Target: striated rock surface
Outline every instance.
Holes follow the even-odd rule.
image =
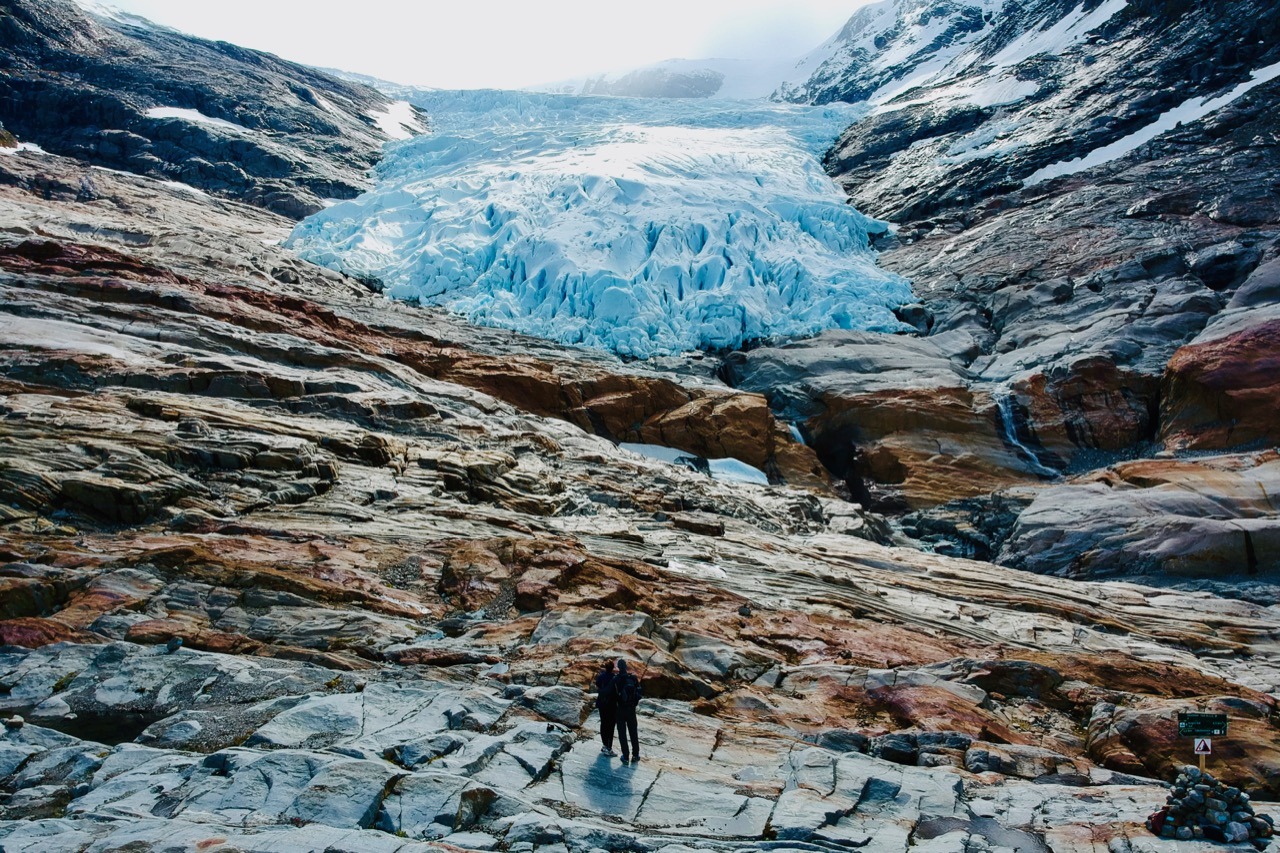
[[[1141,823],[1165,798],[1165,741],[1089,739],[1100,702],[1123,714],[1166,714],[1211,703],[1230,708],[1243,757],[1223,777],[1265,799],[1275,796],[1275,605],[1131,585],[1079,583],[890,546],[882,520],[821,492],[719,482],[695,471],[619,451],[604,435],[688,446],[692,454],[773,452],[746,460],[785,470],[783,451],[814,463],[755,395],[719,386],[695,360],[663,373],[486,329],[384,300],[358,283],[300,264],[272,245],[289,223],[267,212],[121,175],[104,176],[102,201],[26,190],[37,173],[72,187],[81,165],[25,151],[3,161],[0,336],[4,359],[2,459],[0,712],[26,720],[0,735],[1,834],[6,851],[136,847],[275,849],[526,849],[779,849],[852,844],[880,850],[954,850],[974,839],[1081,851],[1115,839],[1152,851]],[[633,660],[644,681],[641,763],[624,767],[599,754],[588,686],[601,660],[621,654]],[[936,375],[963,387],[966,356],[933,351]],[[893,386],[851,385],[850,399]]]
[[[1274,450],[1259,453],[1212,456],[1191,460],[1157,459],[1123,463],[1042,491],[1018,517],[1003,547],[1002,562],[1031,570],[1078,576],[1102,575],[1187,577],[1239,582],[1245,588],[1251,581],[1272,585],[1280,564],[1280,523],[1271,497],[1280,487],[1280,459]]]
[[[963,332],[920,339],[851,332],[831,332],[781,347],[766,347],[727,357],[723,371],[736,388],[764,392],[781,415],[801,422],[810,442],[827,469],[849,484],[852,494],[881,508],[928,507],[994,491],[1018,483],[1036,481],[1043,468],[1037,457],[1018,445],[1000,409],[1000,401],[979,386],[968,366],[978,349],[972,338]]]

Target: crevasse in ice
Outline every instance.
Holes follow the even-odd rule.
[[[638,357],[695,349],[731,348],[753,340],[804,336],[832,327],[893,331],[902,328],[891,309],[913,299],[906,281],[875,266],[867,235],[886,227],[849,207],[840,191],[823,172],[817,157],[856,116],[851,106],[815,107],[749,102],[687,102],[476,91],[424,93],[415,100],[432,116],[432,134],[389,145],[370,192],[320,212],[298,225],[288,243],[305,258],[338,270],[382,280],[390,295],[448,307],[476,322]]]

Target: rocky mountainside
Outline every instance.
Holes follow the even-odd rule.
[[[101,174],[98,199],[74,197],[84,163],[29,151],[0,158],[3,403],[0,704],[14,719],[0,737],[0,840],[8,851],[104,849],[384,850],[716,850],[915,849],[1158,850],[1141,821],[1161,804],[1186,750],[1172,715],[1197,706],[1231,715],[1214,767],[1263,801],[1279,794],[1277,607],[1136,586],[1072,582],[890,546],[883,521],[835,498],[787,487],[732,484],[623,451],[595,432],[630,428],[651,442],[768,444],[769,415],[762,398],[646,370],[392,303],[351,280],[301,263],[275,245],[291,223],[268,212],[119,173]],[[643,762],[626,768],[598,753],[587,683],[600,661],[620,652],[639,662],[647,696],[641,714]],[[774,441],[781,470],[803,465],[807,448],[786,442]]]
[[[922,303],[899,312],[921,336],[845,332],[720,358],[699,354],[637,362],[470,324],[443,311],[390,301],[360,281],[305,263],[284,247],[294,216],[155,174],[107,170],[82,150],[64,157],[37,135],[0,136],[0,703],[0,850],[8,851],[514,851],[518,853],[830,851],[1157,853],[1174,849],[1144,823],[1165,802],[1215,821],[1176,849],[1208,853],[1232,838],[1266,842],[1270,816],[1280,798],[1280,612],[1273,586],[1275,452],[1268,447],[1266,318],[1277,290],[1267,223],[1245,227],[1196,212],[1106,218],[1113,194],[1143,193],[1145,176],[1195,161],[1202,185],[1224,180],[1212,152],[1267,164],[1266,137],[1219,135],[1202,121],[1177,160],[1136,158],[1054,183],[969,219],[905,222],[880,258],[915,277]],[[600,755],[589,682],[601,662],[622,653],[644,681],[638,764]],[[1226,283],[1177,252],[1151,269],[1131,259],[1145,240],[1183,241],[1219,228],[1246,251]],[[1219,711],[1231,720],[1210,761],[1224,801],[1189,788],[1190,741],[1178,736],[1177,713]],[[22,0],[28,34],[52,39],[78,12],[60,3]],[[723,481],[706,460],[730,457],[767,472],[771,485]],[[1008,237],[1006,258],[983,223],[1009,215],[1037,225]],[[1096,268],[1039,281],[1041,265],[1084,263],[1098,231]],[[1024,358],[1026,384],[998,382],[992,366],[1005,356]],[[1160,585],[1054,576],[1138,569]],[[1025,563],[1043,575],[946,554],[947,546]],[[314,154],[332,137],[299,129],[288,144]],[[1157,404],[1112,388],[1147,376]],[[173,75],[195,87],[217,73],[196,63]],[[138,27],[76,17],[87,34]],[[622,446],[679,451],[674,465]],[[1269,115],[1253,106],[1237,129],[1263,127]],[[1029,406],[1031,388],[1072,407]],[[913,511],[892,524],[868,504]],[[939,544],[923,551],[894,527]],[[1140,459],[1162,436],[1169,453]],[[1173,571],[1202,579],[1169,588]],[[1106,225],[1085,231],[1090,205]]]
[[[131,16],[87,13],[73,4],[12,0],[0,6],[0,121],[18,138],[52,152],[110,168],[171,180],[263,207],[294,219],[319,211],[325,199],[351,198],[367,186],[365,175],[387,138],[408,135],[389,114],[390,100],[378,91],[230,44],[200,40]],[[414,128],[420,118],[407,117]]]
[[[876,335],[837,335],[731,356],[725,374],[736,386],[768,394],[776,410],[799,419],[823,462],[868,504],[906,514],[903,529],[939,548],[1043,572],[1079,575],[1118,574],[1185,583],[1187,578],[1226,579],[1226,588],[1274,597],[1280,533],[1271,496],[1279,488],[1271,450],[1278,442],[1274,379],[1280,215],[1279,32],[1271,3],[903,2],[866,6],[815,58],[815,74],[787,95],[807,100],[859,99],[870,109],[828,154],[827,166],[860,210],[896,223],[896,234],[879,244],[881,264],[910,278],[921,303],[900,313],[922,333],[913,343]]]

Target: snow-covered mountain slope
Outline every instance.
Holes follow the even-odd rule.
[[[1014,82],[1031,83],[1031,78],[1016,73],[1015,67],[1030,57],[1056,55],[1082,41],[1128,5],[1127,0],[882,0],[858,10],[839,32],[797,64],[793,75],[775,92],[779,99],[806,103],[863,102],[881,104],[915,90],[968,80],[972,102],[987,106],[1019,89]]]
[[[193,37],[87,0],[78,5],[62,0],[8,0],[0,6],[0,121],[23,142],[36,144],[54,154],[82,159],[95,165],[178,182],[299,219],[321,208],[328,198],[351,198],[367,185],[366,174],[387,138],[415,130],[419,118],[368,86],[352,84],[265,53]]]
[[[776,96],[804,103],[847,102],[867,105],[867,118],[850,128],[828,158],[827,167],[844,184],[860,209],[901,222],[931,217],[943,210],[970,210],[983,199],[1103,164],[1126,155],[1178,125],[1213,114],[1276,75],[1278,33],[1273,4],[1256,0],[1163,3],[1150,0],[888,0],[860,9],[840,32],[802,63],[803,78],[781,87]]]
[[[426,93],[416,102],[433,116],[433,135],[394,145],[377,170],[375,190],[310,217],[295,230],[289,245],[310,261],[383,282],[391,295],[445,306],[479,322],[638,357],[698,348],[730,348],[754,340],[811,334],[826,328],[894,330],[902,327],[892,311],[912,298],[906,281],[876,268],[867,235],[886,228],[854,211],[821,168],[818,157],[857,113],[849,108],[800,107],[765,103],[663,101],[500,92]]]

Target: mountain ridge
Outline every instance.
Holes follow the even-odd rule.
[[[191,37],[163,27],[141,26],[134,17],[101,17],[72,4],[50,5],[17,0],[7,4],[0,20],[0,68],[0,112],[10,131],[52,152],[84,159],[101,166],[180,181],[197,188],[250,202],[298,219],[322,209],[325,199],[353,197],[367,186],[365,173],[377,160],[386,135],[377,122],[390,106],[389,98],[369,87],[347,83],[264,53]]]

